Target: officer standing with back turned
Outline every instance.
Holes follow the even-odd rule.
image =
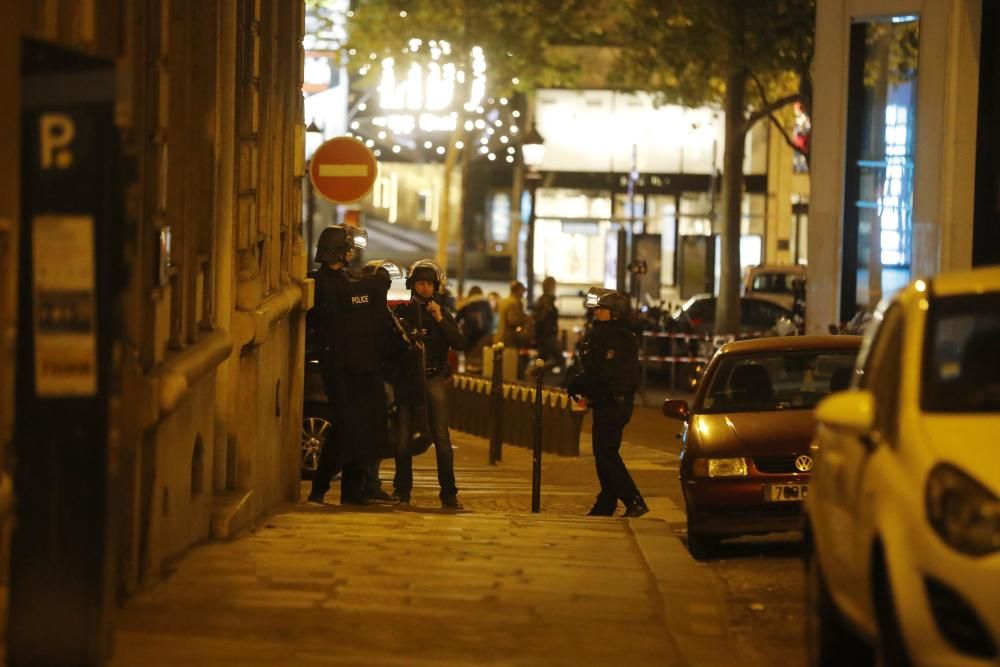
[[[325,390],[331,402],[335,418],[332,433],[322,450],[308,499],[312,503],[322,503],[335,471],[342,468],[341,504],[366,505],[379,500],[371,496],[369,475],[388,436],[382,364],[382,345],[389,326],[385,301],[392,279],[383,271],[376,271],[366,276],[357,276],[348,267],[356,250],[367,246],[367,233],[359,228],[343,225],[333,225],[324,229],[318,240],[315,260],[323,266],[315,272],[316,292],[313,319],[320,336],[320,361]]]
[[[600,492],[588,516],[613,516],[619,500],[626,506],[623,517],[639,517],[649,511],[619,452],[624,428],[631,418],[639,375],[638,340],[628,325],[630,306],[628,297],[616,291],[592,287],[587,296],[586,306],[594,311],[593,325],[583,339],[581,357],[583,371],[568,381],[567,391],[574,400],[584,395],[593,411],[593,448]]]

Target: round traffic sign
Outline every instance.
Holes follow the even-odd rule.
[[[352,137],[337,137],[324,142],[311,156],[309,176],[315,191],[330,202],[345,204],[358,201],[370,191],[377,173],[377,164],[373,153],[362,143]]]

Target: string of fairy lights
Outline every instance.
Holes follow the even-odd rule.
[[[423,40],[412,37],[398,53],[368,53],[355,69],[359,81],[370,80],[374,69],[379,81],[374,90],[352,88],[352,95],[357,101],[347,132],[370,147],[377,158],[413,162],[442,162],[461,122],[465,137],[456,140],[453,147],[458,151],[473,150],[475,158],[503,164],[514,164],[518,158],[521,111],[510,97],[488,95],[488,66],[483,48],[476,46],[468,52],[469,72],[456,65],[452,46],[445,40]],[[353,47],[345,52],[350,62],[360,57]],[[469,90],[468,99],[457,99],[463,89]],[[510,83],[515,87],[521,82],[513,77]],[[406,17],[406,11],[400,13],[401,19]]]

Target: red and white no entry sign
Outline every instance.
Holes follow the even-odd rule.
[[[345,204],[358,201],[370,191],[377,173],[377,165],[374,155],[363,143],[351,137],[337,137],[323,143],[312,155],[309,175],[315,191],[330,202]]]

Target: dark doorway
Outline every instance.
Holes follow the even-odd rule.
[[[1000,28],[1000,4],[992,0],[984,0],[982,10],[980,67],[976,170],[972,255],[972,266],[995,265],[1000,264],[1000,41],[992,38]]]
[[[698,294],[714,292],[715,236],[692,236],[681,236],[679,263],[680,282],[679,289],[681,298],[685,299]]]

